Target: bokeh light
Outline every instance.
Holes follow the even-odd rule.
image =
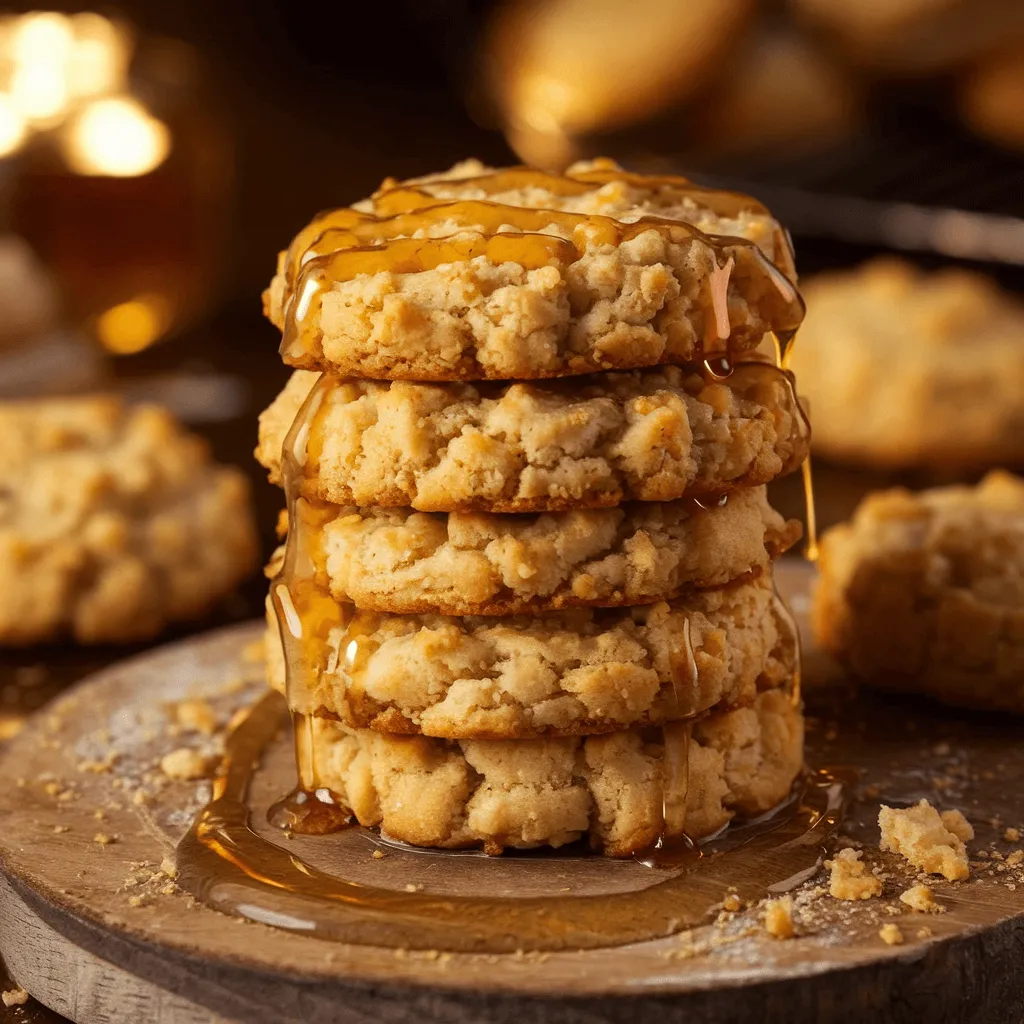
[[[162,163],[170,151],[171,137],[167,126],[153,116],[137,101],[129,97],[112,97],[94,101],[83,108],[70,125],[63,140],[65,158],[72,170],[82,174],[127,177],[147,174]]]

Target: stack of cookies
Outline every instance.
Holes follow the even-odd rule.
[[[634,176],[605,161],[572,167],[564,177],[520,168],[496,172],[469,162],[437,177],[385,184],[369,201],[320,215],[295,238],[264,298],[267,315],[283,332],[282,355],[297,371],[261,419],[258,458],[288,495],[287,543],[273,567],[269,671],[294,714],[301,790],[309,797],[336,803],[392,838],[423,846],[501,849],[564,844],[583,837],[609,856],[627,856],[666,837],[711,835],[736,815],[760,814],[787,796],[803,761],[796,636],[772,585],[772,559],[797,541],[799,527],[771,510],[764,485],[802,464],[809,435],[789,376],[755,354],[764,337],[791,338],[802,315],[787,239],[769,213],[747,197],[697,188],[683,179]]]

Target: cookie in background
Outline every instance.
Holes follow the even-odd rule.
[[[1020,465],[1024,457],[1024,304],[982,275],[959,269],[925,272],[898,258],[875,258],[856,270],[819,275],[803,287],[808,310],[791,363],[803,393],[809,397],[813,431],[812,450],[832,461],[876,469],[923,469],[951,476],[1000,465]]]
[[[80,643],[116,643],[153,638],[170,623],[201,618],[255,569],[258,545],[247,480],[239,469],[213,463],[204,440],[187,432],[166,410],[155,406],[127,406],[114,396],[90,396],[0,403],[0,646],[20,646],[70,638]]]

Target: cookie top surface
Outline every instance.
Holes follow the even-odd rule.
[[[560,846],[584,836],[605,855],[624,857],[652,845],[662,834],[706,837],[737,815],[753,816],[771,809],[788,795],[803,758],[803,718],[785,693],[775,690],[761,693],[750,706],[710,715],[692,726],[669,726],[649,737],[640,730],[624,730],[601,736],[503,741],[469,740],[452,742],[424,737],[397,737],[329,722],[318,723],[313,742],[319,781],[337,793],[364,826],[378,826],[390,836],[422,847],[483,847],[489,852],[546,845]]]
[[[624,609],[581,608],[528,616],[478,616],[406,615],[360,611],[293,584],[275,581],[271,587],[289,660],[289,699],[295,711],[336,716],[349,723],[391,732],[454,738],[525,738],[531,736],[593,734],[637,724],[656,724],[693,717],[715,706],[748,703],[759,689],[780,685],[792,675],[797,656],[794,631],[766,576],[750,582],[690,595],[683,599]],[[284,663],[281,648],[271,660],[271,680],[283,689]]]
[[[815,625],[823,645],[863,675],[892,688],[929,693],[953,703],[1024,710],[1024,480],[996,471],[976,487],[956,486],[914,494],[898,489],[866,498],[851,521],[826,532],[821,543],[821,577],[815,599]]]
[[[738,365],[730,377],[720,380],[672,366],[652,370],[593,375],[581,381],[501,384],[424,384],[345,380],[299,372],[261,418],[258,457],[276,483],[282,481],[282,448],[294,421],[299,418],[289,453],[304,496],[359,506],[404,506],[426,511],[530,512],[611,506],[627,500],[669,501],[686,496],[716,494],[766,482],[799,466],[807,451],[808,431],[788,377],[765,363]]]
[[[792,332],[803,315],[788,240],[775,220],[751,198],[697,187],[684,179],[634,175],[601,161],[560,176],[523,168],[496,170],[472,163],[437,176],[402,183],[391,181],[364,203],[319,215],[294,240],[264,296],[265,312],[283,331],[282,354],[289,365],[382,379],[429,380],[532,379],[684,362],[755,348],[767,331]]]
[[[0,643],[22,645],[69,635],[82,642],[107,642],[140,639],[154,635],[169,622],[199,615],[253,569],[258,547],[246,480],[238,470],[212,464],[204,441],[184,431],[165,410],[150,406],[129,407],[110,396],[0,403],[0,601]]]
[[[448,615],[517,614],[577,606],[622,606],[671,599],[690,589],[720,586],[740,577],[768,570],[772,559],[798,540],[800,524],[786,521],[768,505],[764,487],[741,490],[703,506],[693,499],[667,503],[633,503],[621,507],[540,514],[424,513],[406,509],[356,509],[298,499],[292,541],[310,557],[309,569],[328,586],[335,598],[366,609],[404,613],[436,611]]]
[[[900,260],[885,258],[872,261],[855,271],[826,275],[810,280],[804,290],[809,310],[793,350],[792,366],[801,390],[811,400],[814,450],[837,459],[879,466],[939,465],[946,469],[1024,460],[1024,306],[983,276],[960,270],[925,273]]]

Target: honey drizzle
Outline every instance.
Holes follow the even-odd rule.
[[[255,768],[280,730],[285,711],[280,695],[271,691],[259,701],[226,739],[225,752],[210,802],[202,810],[177,848],[178,884],[209,905],[236,916],[330,940],[387,947],[493,953],[610,947],[655,939],[704,923],[729,891],[736,891],[741,899],[757,899],[784,886],[793,887],[817,870],[835,834],[844,799],[842,783],[826,772],[804,778],[781,811],[748,824],[740,822],[699,846],[675,839],[688,853],[676,855],[664,845],[649,855],[650,864],[674,868],[642,890],[592,895],[553,895],[530,897],[455,896],[393,890],[350,882],[323,871],[252,830],[247,794]],[[670,803],[666,815],[671,822],[677,813]],[[673,793],[687,787],[676,778]],[[683,769],[668,763],[666,773]]]
[[[807,535],[803,556],[812,563],[819,559],[819,551],[813,483],[812,456],[808,453],[801,466],[801,471],[805,502],[805,514]],[[794,377],[790,368],[795,341],[796,327],[789,331],[773,331],[772,335],[775,351],[776,365],[790,380],[797,409],[806,426],[809,438],[811,429],[810,423],[796,394]]]
[[[271,583],[272,604],[277,617],[285,663],[287,704],[291,710],[297,781],[295,789],[270,809],[272,822],[291,831],[323,834],[351,825],[351,816],[334,793],[321,785],[316,763],[316,741],[309,694],[303,690],[311,679],[317,678],[331,631],[340,626],[346,610],[324,593],[316,578],[318,557],[310,548],[321,531],[304,528],[311,506],[301,498],[301,485],[309,460],[317,461],[320,432],[316,424],[326,410],[331,379],[322,373],[300,408],[282,446],[282,471],[289,527],[281,568]],[[330,514],[320,510],[321,519]]]
[[[375,194],[376,215],[345,208],[322,213],[295,238],[285,257],[286,292],[283,355],[297,359],[316,348],[314,335],[319,331],[320,298],[325,289],[363,274],[421,272],[445,263],[464,262],[484,255],[492,262],[517,262],[531,270],[550,263],[566,267],[581,257],[588,245],[617,245],[653,228],[671,242],[682,243],[696,239],[724,258],[708,278],[715,317],[707,327],[704,342],[727,341],[731,331],[725,294],[738,254],[745,251],[774,286],[787,308],[779,314],[776,326],[781,334],[792,334],[803,315],[803,304],[793,282],[749,239],[706,234],[687,222],[647,215],[629,223],[602,216],[514,206],[482,200],[443,200],[418,187],[400,186]],[[471,185],[491,195],[535,184],[566,196],[592,191],[597,180],[588,182],[518,167],[494,174],[459,180],[459,185]],[[660,179],[686,199],[698,195],[730,195],[712,190],[702,190],[681,179]],[[442,237],[409,237],[450,221],[459,231]],[[556,225],[571,241],[539,232]],[[747,197],[736,197],[746,211],[758,206]],[[793,267],[787,239],[787,268]]]

